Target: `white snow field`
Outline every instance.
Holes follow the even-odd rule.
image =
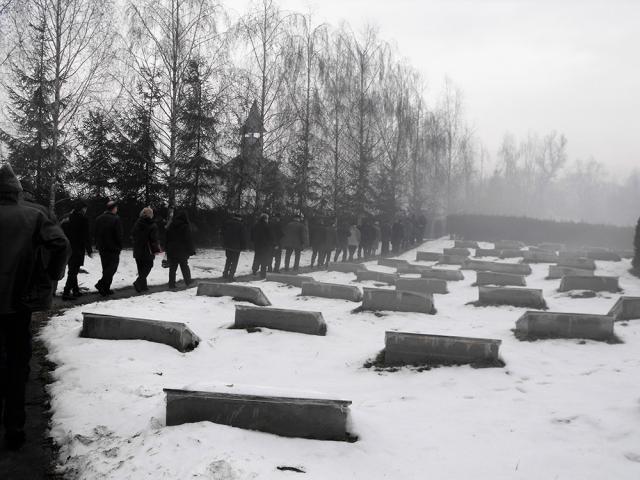
[[[52,435],[60,447],[59,462],[69,478],[98,479],[368,479],[521,479],[638,480],[640,474],[640,321],[616,322],[615,331],[623,344],[570,340],[518,341],[511,332],[524,309],[512,307],[475,307],[466,303],[476,300],[475,273],[466,269],[464,282],[449,282],[449,295],[435,295],[436,315],[405,313],[350,313],[358,304],[346,301],[298,296],[300,289],[269,282],[258,282],[275,307],[321,310],[329,328],[325,337],[263,329],[256,333],[226,328],[233,323],[235,302],[230,298],[195,297],[195,289],[97,303],[71,309],[52,319],[41,334],[57,367],[50,388],[52,399]],[[304,396],[320,395],[352,401],[349,431],[360,438],[354,443],[287,438],[205,422],[166,428],[164,387],[204,389],[208,386],[229,391],[261,390]],[[505,368],[442,367],[420,372],[413,368],[379,372],[362,366],[384,347],[384,331],[391,330],[502,339],[501,354]],[[110,341],[80,338],[83,311],[184,322],[203,340],[195,350],[185,354],[165,345],[141,341]],[[548,264],[535,264],[527,286],[543,289],[550,310],[606,314],[619,295],[605,293],[594,298],[573,299],[556,291],[561,280],[545,280]],[[618,275],[625,295],[640,295],[640,280],[628,275],[629,260],[617,263],[597,262],[597,274]],[[320,271],[312,274],[318,280],[352,284],[356,275]],[[420,250],[440,251],[454,242],[439,239],[423,245]],[[279,466],[296,467],[306,473],[277,470]],[[415,250],[401,256],[413,262]]]

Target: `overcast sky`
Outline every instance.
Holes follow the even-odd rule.
[[[626,173],[635,166],[640,167],[640,0],[276,0],[284,10],[313,11],[318,19],[336,25],[344,19],[356,29],[367,22],[378,25],[382,39],[394,41],[403,55],[423,73],[432,92],[440,89],[446,74],[463,90],[467,116],[478,136],[487,146],[494,157],[505,132],[509,131],[522,138],[529,131],[541,133],[556,130],[567,135],[570,160],[593,157],[609,167],[612,172]],[[248,0],[234,1],[226,4],[242,11]]]

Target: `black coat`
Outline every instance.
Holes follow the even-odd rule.
[[[105,252],[118,253],[122,250],[123,236],[123,230],[121,220],[117,215],[105,210],[105,212],[97,217],[95,224],[95,242],[98,251]]]
[[[393,225],[391,231],[391,242],[395,244],[400,242],[404,239],[405,235],[404,227],[402,223],[400,221],[396,221]]]
[[[310,245],[314,250],[318,250],[322,249],[325,243],[325,229],[322,225],[318,224],[313,224],[309,229],[309,241]]]
[[[282,223],[279,219],[269,223],[269,227],[271,231],[273,237],[274,245],[279,247],[282,239],[284,235]]]
[[[144,259],[149,260],[153,259],[156,253],[160,252],[158,233],[158,228],[153,219],[146,217],[139,217],[132,230],[131,237],[133,248],[133,254],[134,258],[142,260]]]
[[[324,242],[323,249],[326,251],[331,251],[335,249],[337,244],[337,231],[335,227],[327,226],[323,228],[325,229],[324,236]]]
[[[268,223],[263,220],[259,220],[253,227],[251,233],[251,239],[254,245],[255,251],[264,251],[273,249],[274,242],[273,235]]]
[[[227,250],[238,251],[243,251],[246,247],[244,226],[241,221],[234,218],[231,218],[224,223],[222,228],[223,248]]]
[[[195,248],[192,236],[191,227],[187,219],[183,217],[176,216],[170,224],[166,231],[166,249],[167,255],[170,259],[183,260],[195,254]]]
[[[68,263],[75,265],[84,265],[85,251],[88,255],[92,254],[90,231],[88,218],[80,212],[74,210],[70,215],[61,222],[61,226],[70,243],[72,252]]]
[[[40,210],[18,203],[17,194],[0,193],[0,269],[0,315],[14,313],[22,309],[35,310],[43,310],[51,306],[52,282],[59,280],[64,276],[64,268],[68,258],[69,244],[61,228],[53,222]],[[46,257],[46,264],[41,263]]]

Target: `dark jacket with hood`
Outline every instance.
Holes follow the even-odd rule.
[[[158,228],[154,220],[148,217],[139,217],[132,230],[131,237],[133,248],[133,254],[134,258],[142,260],[150,260],[154,259],[156,253],[160,252],[158,232]]]
[[[109,211],[106,211],[96,218],[95,227],[95,241],[98,252],[118,253],[122,250],[123,236],[123,230],[120,218],[115,214]]]
[[[70,264],[83,265],[84,263],[85,252],[90,256],[92,252],[90,230],[88,218],[81,211],[74,210],[68,217],[62,220],[61,225],[70,243],[72,252],[69,262]]]
[[[223,248],[227,250],[238,251],[243,251],[246,247],[244,224],[236,217],[232,217],[225,222],[222,228]]]
[[[166,231],[166,248],[167,256],[171,259],[182,260],[196,254],[192,234],[191,227],[186,212],[182,211],[178,211],[173,218]]]
[[[22,188],[9,165],[3,165],[0,169],[0,246],[0,315],[13,313],[25,309],[33,311],[46,309],[50,307],[54,281],[60,280],[64,275],[64,269],[69,255],[69,243],[61,228],[53,222],[41,210],[20,204],[18,198]]]

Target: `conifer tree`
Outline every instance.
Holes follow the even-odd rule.
[[[632,263],[634,270],[640,271],[640,219],[639,217],[635,232],[634,245],[635,251],[635,255]]]

